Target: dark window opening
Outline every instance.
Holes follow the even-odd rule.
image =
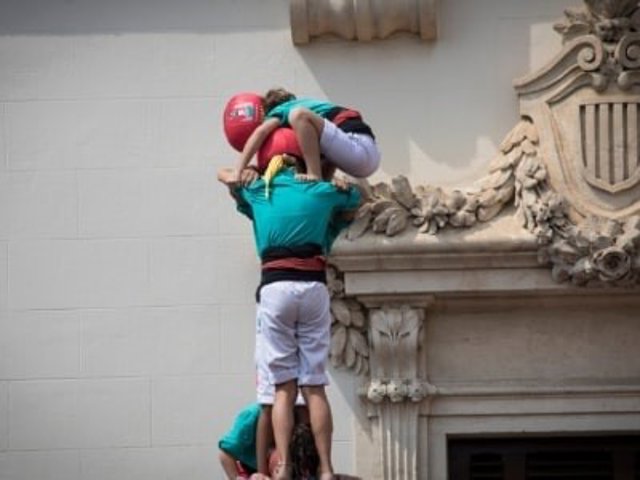
[[[450,439],[448,443],[449,480],[640,480],[640,435],[626,436],[575,437],[485,438],[466,438]]]

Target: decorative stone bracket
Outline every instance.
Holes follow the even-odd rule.
[[[315,38],[332,35],[345,40],[368,41],[376,39],[384,39],[396,33],[406,33],[419,36],[422,40],[434,40],[437,35],[437,0],[420,0],[408,2],[365,0],[290,0],[290,20],[293,43],[299,45],[306,44]]]
[[[430,390],[429,384],[421,375],[420,349],[423,342],[425,311],[420,308],[414,308],[408,305],[386,305],[370,309],[369,315],[370,325],[369,329],[371,344],[370,360],[371,368],[371,380],[362,392],[363,396],[370,401],[370,416],[374,421],[374,429],[380,452],[381,467],[386,478],[413,480],[418,479],[417,459],[418,453],[422,447],[418,442],[418,419],[422,401],[427,398]]]

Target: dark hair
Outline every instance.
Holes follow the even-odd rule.
[[[312,432],[309,424],[305,423],[297,423],[294,428],[290,444],[290,455],[293,466],[293,480],[304,480],[314,476],[319,468],[319,458]]]
[[[292,93],[283,88],[274,88],[267,91],[264,97],[263,102],[264,112],[267,113],[272,109],[277,106],[288,101],[296,98],[296,96]]]

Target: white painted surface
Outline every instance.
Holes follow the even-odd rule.
[[[219,121],[226,98],[241,90],[264,90],[280,83],[303,95],[317,95],[358,107],[374,127],[383,152],[383,168],[377,179],[403,172],[419,183],[465,184],[478,177],[518,115],[510,80],[545,61],[559,43],[549,24],[575,1],[451,0],[441,2],[440,40],[430,45],[403,38],[369,45],[323,42],[298,50],[289,42],[287,0],[80,2],[11,0],[0,3],[0,345],[0,478],[10,480],[81,479],[85,480],[221,478],[215,455],[216,442],[240,407],[253,399],[253,296],[258,271],[249,224],[236,213],[226,192],[215,183],[214,170],[236,158],[224,139]],[[353,435],[350,424],[357,406],[353,383],[338,376],[331,392],[336,423],[335,460],[340,470],[352,470]]]

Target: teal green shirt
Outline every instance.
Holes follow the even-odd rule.
[[[256,403],[246,407],[237,415],[231,428],[220,440],[218,445],[220,450],[224,451],[243,464],[257,471],[256,438],[257,425],[261,410],[261,406]]]
[[[292,109],[301,107],[309,110],[324,118],[327,114],[329,112],[337,107],[337,105],[327,101],[308,98],[300,98],[291,100],[278,105],[270,110],[266,115],[266,118],[275,118],[279,119],[282,126],[289,126],[288,117]]]
[[[357,189],[352,187],[346,192],[338,190],[331,182],[302,182],[295,179],[293,168],[278,173],[272,180],[269,199],[265,194],[265,182],[260,178],[250,185],[237,190],[238,210],[253,220],[254,235],[258,254],[261,258],[267,247],[293,247],[311,243],[321,246],[325,254],[329,253],[332,244],[339,232],[349,224],[339,218],[343,212],[356,209],[360,201],[360,195]]]

